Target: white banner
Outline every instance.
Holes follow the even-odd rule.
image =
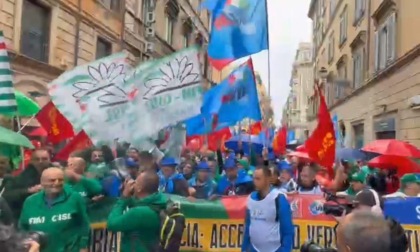
[[[119,53],[98,60],[85,65],[78,66],[73,69],[62,74],[48,85],[51,99],[57,108],[69,121],[73,126],[76,132],[84,129],[83,124],[82,115],[86,112],[86,108],[83,102],[93,96],[95,97],[97,105],[103,107],[111,107],[120,104],[126,103],[130,94],[123,89],[124,82],[126,75],[131,69],[127,62],[125,53]],[[89,135],[89,132],[85,132]]]
[[[91,94],[85,103],[86,111],[83,115],[83,128],[94,144],[105,144],[110,145],[117,139],[120,141],[125,141],[129,142],[132,134],[127,126],[130,122],[130,116],[127,111],[133,98],[139,93],[138,84],[135,80],[141,80],[141,76],[146,73],[148,69],[152,67],[157,62],[153,60],[141,64],[131,72],[124,82],[119,84],[122,85],[121,89],[126,90],[127,94],[126,100],[121,103],[116,103],[111,106],[103,104],[100,100],[101,93]]]
[[[141,145],[141,142],[155,135],[161,129],[167,126],[172,125],[199,114],[202,101],[202,86],[201,69],[199,60],[197,47],[192,47],[183,50],[161,59],[157,60],[155,64],[139,77],[128,80],[139,85],[139,93],[128,107],[129,123],[127,124],[130,129],[131,134],[129,142],[136,146]]]

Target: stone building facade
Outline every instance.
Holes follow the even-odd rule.
[[[157,0],[155,10],[155,35],[151,39],[154,43],[153,51],[146,48],[147,43],[145,21],[148,0],[64,0],[60,1],[50,0],[0,0],[0,28],[4,33],[14,75],[14,84],[16,89],[23,92],[43,106],[49,101],[47,83],[74,66],[86,63],[122,50],[127,51],[133,64],[137,64],[152,58],[158,58],[193,44],[199,44],[203,50],[202,57],[203,73],[209,81],[212,73],[208,64],[205,51],[209,36],[209,15],[207,11],[198,12],[200,0]],[[31,120],[28,126],[38,126],[37,120]],[[26,123],[27,119],[22,119],[22,124]]]
[[[300,43],[296,52],[291,75],[290,86],[291,89],[286,104],[284,114],[284,119],[287,126],[294,139],[302,143],[308,136],[308,128],[307,113],[309,109],[308,104],[309,99],[313,92],[313,86],[314,80],[313,75],[312,52],[312,48],[311,43],[304,43]]]
[[[420,34],[413,32],[420,24],[420,16],[414,11],[420,8],[420,1],[382,0],[312,0],[308,15],[313,21],[313,29],[314,75],[323,67],[328,71],[327,81],[323,84],[325,94],[331,113],[338,116],[340,129],[345,141],[345,145],[349,147],[360,147],[373,140],[394,138],[408,141],[420,147],[420,105],[418,101],[420,93]],[[318,105],[317,97],[312,95],[308,119],[314,121]]]

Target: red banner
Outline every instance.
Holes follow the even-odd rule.
[[[74,132],[72,126],[68,121],[57,109],[51,101],[46,105],[37,113],[36,118],[38,121],[47,132],[48,133],[47,138],[48,141],[54,144],[59,143],[74,136]]]
[[[67,160],[67,159],[72,152],[84,149],[92,146],[93,145],[90,139],[84,131],[83,130],[77,134],[60,152],[56,154],[55,159],[60,160]]]

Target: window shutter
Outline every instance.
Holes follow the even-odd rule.
[[[387,23],[388,27],[388,35],[387,42],[388,46],[387,55],[387,61],[391,61],[395,60],[396,56],[396,13],[393,13],[388,19]]]
[[[379,31],[376,31],[375,34],[375,46],[374,50],[375,54],[375,64],[374,66],[375,72],[378,71],[379,71],[379,54],[380,56],[379,47]]]

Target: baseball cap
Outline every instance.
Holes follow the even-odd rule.
[[[417,175],[412,173],[413,174],[406,174],[403,176],[402,176],[400,180],[401,184],[405,186],[406,185],[410,183],[419,183],[420,185],[420,180],[418,176]]]
[[[355,173],[350,177],[350,181],[355,182],[357,182],[364,183],[366,179],[366,176],[361,172],[357,173]]]

